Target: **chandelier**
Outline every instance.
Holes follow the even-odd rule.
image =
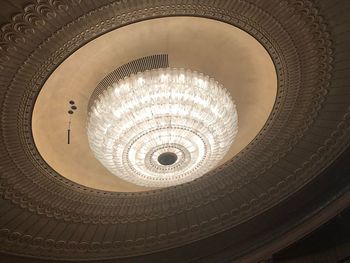
[[[202,74],[188,70],[167,68],[142,72],[125,78],[115,83],[101,94],[94,102],[89,111],[87,130],[90,147],[98,160],[113,174],[125,180],[141,186],[152,187],[165,187],[180,184],[194,180],[214,168],[225,155],[229,149],[238,130],[238,124],[236,108],[229,94],[217,81]]]

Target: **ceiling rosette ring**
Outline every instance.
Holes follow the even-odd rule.
[[[329,26],[326,7],[316,1],[209,1],[205,3],[193,0],[127,1],[44,1],[38,0],[24,7],[23,11],[2,27],[0,32],[1,122],[1,164],[0,192],[2,199],[0,222],[0,251],[8,253],[45,258],[83,259],[99,259],[118,258],[151,253],[177,247],[210,237],[239,225],[267,210],[298,191],[332,163],[349,146],[349,95],[344,87],[344,66],[341,62],[336,65],[336,54],[344,52],[348,39],[333,38],[338,31]],[[263,129],[249,145],[231,160],[195,181],[167,188],[137,193],[124,193],[103,191],[85,187],[66,179],[51,168],[41,156],[35,146],[31,128],[31,117],[34,103],[44,83],[57,66],[75,51],[90,41],[107,32],[140,21],[167,16],[197,16],[221,21],[244,30],[258,40],[266,49],[274,62],[278,79],[278,92],[273,110]]]

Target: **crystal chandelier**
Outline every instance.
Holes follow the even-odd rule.
[[[228,92],[217,82],[213,79],[198,73],[189,70],[168,68],[148,71],[129,76],[115,83],[101,94],[95,101],[89,112],[87,128],[89,144],[97,159],[113,174],[138,185],[149,187],[165,187],[180,184],[191,181],[201,176],[217,165],[227,152],[233,141],[238,129],[237,114],[235,106]]]

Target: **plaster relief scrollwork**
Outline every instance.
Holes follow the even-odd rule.
[[[134,254],[144,254],[175,247],[208,237],[237,225],[268,209],[296,191],[312,180],[340,154],[349,144],[349,107],[340,106],[338,111],[327,108],[333,75],[334,47],[331,30],[320,8],[313,1],[229,1],[223,0],[208,4],[192,0],[180,1],[173,0],[149,1],[90,1],[38,0],[32,4],[25,6],[23,12],[15,15],[9,23],[1,27],[0,41],[1,93],[1,164],[0,193],[3,199],[15,209],[20,209],[29,220],[18,223],[22,230],[0,224],[0,249],[5,252],[49,258],[59,257],[63,251],[75,252],[69,254],[71,259],[125,257]],[[112,193],[84,187],[67,180],[47,165],[36,150],[31,132],[31,113],[35,99],[45,81],[57,66],[74,51],[99,35],[127,24],[148,19],[176,15],[198,16],[219,20],[241,28],[256,38],[268,51],[275,65],[278,78],[278,93],[274,109],[268,121],[254,141],[236,157],[207,176],[188,184],[166,189],[140,193]],[[63,229],[51,235],[31,233],[25,226],[36,222],[39,226]],[[324,124],[325,115],[338,120],[336,124]],[[96,228],[105,233],[104,238],[98,237]],[[84,236],[89,236],[88,240],[79,240]],[[7,106],[15,107],[17,112]],[[341,93],[333,96],[345,96]],[[73,239],[74,234],[80,238]]]

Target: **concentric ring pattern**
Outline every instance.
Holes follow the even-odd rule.
[[[237,113],[230,95],[216,80],[189,70],[168,68],[149,71],[130,76],[116,83],[102,94],[95,102],[90,110],[87,129],[90,146],[98,160],[114,174],[130,182],[147,187],[164,187],[183,183],[194,180],[214,167],[224,156],[230,147],[238,130],[238,122]],[[175,156],[174,162],[164,164],[158,160],[164,155]]]
[[[0,252],[25,256],[75,261],[109,259],[114,262],[143,262],[153,256],[160,255],[173,262],[187,262],[192,259],[198,262],[210,255],[225,252],[222,262],[259,248],[292,228],[300,221],[307,220],[307,216],[300,216],[299,221],[288,219],[286,228],[276,231],[276,214],[264,217],[274,207],[281,207],[283,213],[293,216],[297,208],[307,211],[316,204],[311,198],[306,204],[302,198],[291,199],[306,186],[315,189],[313,181],[350,146],[349,67],[349,30],[350,21],[346,15],[350,9],[349,1],[317,0],[260,0],[255,1],[239,0],[197,1],[193,0],[123,1],[108,1],[35,0],[23,2],[23,10],[14,16],[8,15],[9,21],[1,27],[0,43],[1,109],[0,149],[1,153],[0,202]],[[253,141],[236,157],[207,176],[186,184],[139,193],[115,193],[88,188],[66,179],[51,168],[36,149],[31,128],[32,110],[41,88],[57,66],[76,50],[91,40],[111,30],[144,20],[172,16],[193,16],[214,19],[242,29],[254,36],[268,51],[275,65],[278,78],[278,91],[275,106],[265,126]],[[204,251],[200,258],[193,258],[194,251]],[[273,231],[266,233],[263,223],[273,227]],[[289,197],[290,207],[285,207],[283,201]],[[227,233],[228,229],[237,230],[234,235]],[[322,209],[335,200],[329,199]],[[126,258],[141,254],[140,258]]]

